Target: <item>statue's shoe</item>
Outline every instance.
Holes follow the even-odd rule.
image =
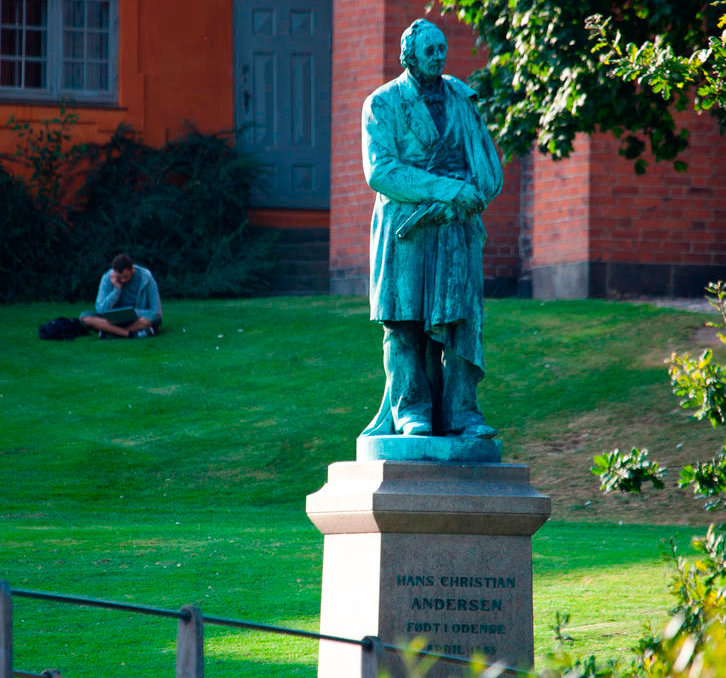
[[[403,425],[402,432],[403,435],[430,436],[432,433],[431,425],[427,422],[420,422],[412,421]]]
[[[463,429],[459,435],[462,437],[474,437],[488,439],[493,438],[498,434],[498,430],[485,424],[472,424]]]

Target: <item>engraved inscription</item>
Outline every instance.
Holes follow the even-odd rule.
[[[511,618],[512,602],[517,586],[516,577],[498,573],[476,574],[434,574],[420,573],[399,573],[395,575],[395,587],[410,592],[410,597],[406,603],[411,617],[403,621],[400,632],[410,635],[422,635],[429,641],[428,650],[440,653],[469,656],[475,653],[484,653],[489,659],[496,658],[498,652],[497,639],[508,634],[507,621]],[[487,596],[483,591],[492,591]]]
[[[426,610],[424,609],[443,610],[482,611],[492,611],[497,610],[501,611],[502,607],[502,600],[470,599],[461,599],[421,598],[413,598],[411,605],[411,609]]]

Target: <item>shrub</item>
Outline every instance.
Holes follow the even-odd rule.
[[[693,541],[699,555],[694,564],[679,556],[676,543],[671,541],[671,555],[675,565],[675,572],[670,587],[675,603],[668,626],[661,634],[646,633],[636,647],[636,658],[630,668],[616,675],[698,678],[726,676],[726,525],[711,524],[705,537]],[[713,361],[713,353],[707,349],[697,359],[686,353],[672,355],[669,362],[669,373],[674,394],[681,397],[681,407],[695,409],[694,418],[709,421],[714,427],[726,424],[726,369]],[[651,481],[657,489],[663,486],[661,478],[665,470],[648,460],[645,452],[634,448],[628,455],[615,450],[606,456],[596,457],[593,472],[601,477],[601,486],[604,491],[639,492],[643,481]],[[709,461],[685,465],[681,471],[679,481],[680,487],[691,487],[696,495],[706,500],[705,509],[710,512],[726,504],[726,445]],[[708,285],[709,301],[720,315],[720,322],[708,324],[714,327],[726,327],[726,284],[719,282]],[[719,333],[720,340],[726,345],[726,335]]]
[[[57,255],[67,237],[67,224],[55,213],[39,208],[34,197],[23,182],[10,174],[0,165],[0,301],[5,302],[33,298],[53,298],[59,290]]]
[[[125,251],[152,270],[159,284],[162,296],[199,297],[228,296],[247,296],[262,289],[268,281],[272,263],[272,239],[262,233],[253,233],[246,228],[246,212],[250,190],[260,170],[254,158],[237,153],[222,135],[204,135],[195,130],[157,150],[140,143],[130,128],[121,126],[107,144],[89,147],[90,171],[81,192],[83,207],[73,218],[83,236],[94,243],[85,278],[96,279],[115,253]]]
[[[22,167],[18,177],[10,174],[4,166],[0,166],[0,301],[5,302],[24,299],[65,298],[67,291],[64,262],[70,251],[68,243],[72,240],[72,228],[68,221],[65,207],[59,199],[66,187],[71,161],[83,152],[83,146],[69,145],[71,127],[77,123],[79,116],[67,112],[62,104],[59,117],[43,121],[35,128],[10,118],[7,126],[17,134],[18,142],[15,155],[1,154],[0,158],[7,164]]]
[[[1,203],[0,231],[0,301],[26,299],[73,300],[94,298],[98,280],[116,253],[123,251],[153,271],[163,297],[249,296],[266,288],[273,265],[273,237],[268,233],[247,229],[246,213],[250,191],[260,172],[259,164],[249,155],[241,154],[230,144],[232,133],[204,134],[194,129],[159,149],[143,144],[129,126],[120,126],[107,143],[67,147],[70,126],[79,119],[61,110],[61,117],[41,123],[39,131],[11,120],[9,124],[18,135],[18,158],[27,169],[26,179],[11,176],[4,168],[0,174]],[[70,180],[84,178],[81,188],[73,194],[66,191]]]
[[[11,158],[26,169],[27,185],[41,209],[63,215],[65,208],[63,197],[72,178],[66,168],[85,153],[85,145],[71,144],[72,138],[71,130],[80,121],[78,114],[68,111],[65,102],[61,102],[58,117],[41,121],[37,127],[16,121],[12,115],[7,124],[17,134],[18,144],[14,156],[4,156],[6,160]]]

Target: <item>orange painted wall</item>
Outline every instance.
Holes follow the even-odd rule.
[[[232,0],[122,0],[119,4],[119,28],[118,105],[99,107],[84,105],[75,109],[80,116],[80,123],[73,128],[73,142],[104,143],[121,122],[132,126],[147,144],[158,146],[184,133],[188,122],[207,134],[234,128],[234,33]],[[326,228],[330,222],[328,211],[282,210],[257,210],[250,213],[250,220],[260,225],[287,228]],[[56,105],[33,105],[3,100],[0,94],[0,121],[4,122],[12,115],[18,120],[31,123],[54,118],[59,113]],[[16,135],[3,125],[0,129],[0,152],[15,153],[17,141]]]
[[[234,41],[232,4],[231,0],[140,0],[142,9],[139,16],[139,59],[144,80],[144,98],[145,138],[148,143],[156,145],[183,132],[185,120],[197,125],[204,133],[234,128]]]
[[[131,124],[148,144],[157,145],[183,132],[186,119],[205,132],[216,132],[234,126],[233,37],[232,4],[231,0],[205,0],[204,4],[193,0],[123,0],[119,5],[119,84],[117,105],[98,107],[84,105],[77,108],[80,120],[73,133],[76,142],[103,142],[120,123]],[[5,122],[12,114],[17,120],[35,122],[56,117],[58,110],[56,105],[34,105],[3,100],[0,95],[0,121]],[[16,136],[4,126],[0,131],[0,151],[15,152]]]

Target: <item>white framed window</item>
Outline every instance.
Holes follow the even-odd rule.
[[[0,100],[7,99],[57,100],[62,98],[79,102],[114,103],[117,97],[118,19],[118,0],[0,0]]]

